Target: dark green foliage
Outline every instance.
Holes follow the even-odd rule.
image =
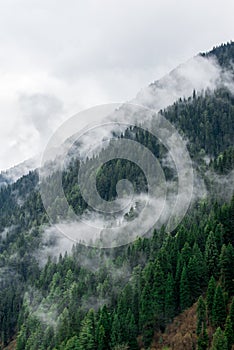
[[[180,283],[180,303],[181,311],[183,311],[191,306],[191,297],[189,283],[187,274],[187,270],[186,266],[184,266],[182,271]]]
[[[200,334],[205,327],[206,329],[206,305],[204,299],[200,296],[198,300],[197,311],[197,329],[196,331],[197,335],[201,335]]]
[[[220,285],[219,284],[216,288],[214,297],[214,301],[212,311],[212,321],[214,326],[223,328],[225,323],[226,317],[226,307],[223,293],[222,289]]]
[[[67,342],[64,350],[80,350],[78,337],[77,336],[73,336],[75,337],[70,338]]]
[[[215,93],[207,92],[204,94],[198,95],[195,99],[186,101],[187,102],[180,100],[163,112],[164,116],[169,120],[188,137],[190,142],[188,146],[190,153],[197,158],[201,157],[202,153],[211,155],[217,157],[223,152],[231,146],[233,146],[233,130],[234,96],[227,90],[223,88],[215,91]]]
[[[213,274],[214,277],[216,277],[218,271],[218,267],[219,257],[218,251],[215,239],[214,233],[211,231],[208,236],[206,243],[205,252],[205,260],[207,265],[208,275],[210,278]]]
[[[222,68],[229,69],[233,69],[232,63],[234,55],[234,42],[232,41],[229,42],[213,48],[210,52],[206,53],[202,53],[201,56],[206,57],[211,57],[216,58],[219,64]]]
[[[95,317],[94,310],[91,309],[85,317],[83,321],[82,320],[81,330],[79,336],[79,344],[80,350],[92,350],[96,348],[96,344],[95,333],[96,332],[95,325]],[[101,338],[102,340],[104,339],[102,338]]]
[[[222,328],[218,327],[213,337],[212,346],[211,345],[211,350],[228,350],[227,338],[226,337],[224,333],[221,329]]]
[[[167,323],[171,322],[174,317],[176,313],[176,307],[175,288],[175,283],[173,277],[173,276],[170,272],[167,277],[167,279],[165,287],[165,317],[166,323]]]
[[[198,300],[197,311],[197,327],[196,332],[198,336],[197,346],[198,350],[206,350],[208,346],[209,341],[207,332],[206,319],[206,305],[204,299],[200,296]]]
[[[229,313],[231,321],[233,333],[234,333],[234,298],[233,296],[232,301],[230,308],[230,313]]]
[[[197,342],[197,350],[204,350],[208,349],[209,339],[208,334],[206,329],[203,329],[201,333],[199,334]]]
[[[229,316],[225,319],[233,294],[234,196],[229,204],[216,196],[212,182],[205,174],[210,171],[219,175],[228,174],[233,167],[233,133],[234,97],[225,87],[212,92],[208,91],[198,94],[194,91],[193,96],[186,100],[180,100],[162,112],[189,141],[188,146],[191,156],[197,165],[198,174],[205,179],[208,190],[208,198],[193,204],[183,221],[174,232],[167,234],[164,228],[153,232],[152,237],[143,237],[128,245],[111,250],[101,250],[76,245],[70,254],[61,255],[58,259],[50,258],[40,266],[35,258],[44,244],[42,234],[48,221],[38,190],[38,172],[31,172],[13,184],[0,189],[0,231],[9,231],[4,239],[0,234],[0,269],[3,273],[4,279],[0,274],[0,346],[8,343],[17,334],[17,350],[67,350],[71,349],[88,350],[137,349],[137,336],[142,335],[144,346],[149,348],[155,331],[163,331],[178,313],[190,307],[200,295],[206,295],[207,313],[214,330],[219,326],[213,340],[213,350],[230,348],[231,334],[234,330],[234,301],[230,307]],[[97,175],[97,187],[103,199],[110,200],[116,198],[116,183],[123,178],[128,178],[133,184],[134,190],[138,193],[147,191],[146,177],[136,165],[125,160],[115,159],[101,166]],[[74,159],[62,175],[64,191],[70,204],[78,215],[88,208],[81,195],[77,181],[79,161]],[[174,179],[173,171],[161,161],[167,157],[167,150],[149,133],[134,127],[128,129],[121,137],[138,140],[153,152],[162,164],[167,179]],[[197,345],[199,350],[207,350],[208,340],[204,299],[200,298],[198,304]],[[233,48],[233,43],[212,50],[223,67],[228,67]],[[71,212],[63,212],[63,202],[59,195],[49,209],[56,223],[61,212],[65,220]],[[60,173],[56,172],[51,176],[55,191]],[[135,214],[132,208],[125,218],[131,220]],[[51,238],[48,247],[52,249],[57,238]],[[94,158],[85,161],[92,167],[95,163]],[[98,157],[105,157],[104,149]],[[210,163],[206,164],[205,157],[210,158]]]
[[[226,320],[224,333],[226,337],[227,341],[228,349],[229,350],[231,349],[232,345],[234,342],[234,334],[233,330],[232,323],[230,316],[228,315]]]
[[[224,290],[228,292],[232,295],[234,294],[234,251],[233,246],[229,243],[226,247],[224,244],[221,251],[220,259],[221,277],[221,282],[224,289]]]
[[[212,319],[212,312],[214,301],[215,292],[216,288],[216,282],[214,277],[212,275],[211,277],[208,286],[207,290],[207,294],[206,298],[207,306],[208,315],[209,319]]]

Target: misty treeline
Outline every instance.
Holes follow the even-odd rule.
[[[234,199],[225,203],[221,194],[216,197],[210,173],[222,179],[233,170],[234,160],[233,138],[234,96],[224,87],[214,91],[194,92],[188,100],[181,99],[161,113],[172,122],[188,142],[188,148],[196,169],[207,185],[207,199],[200,199],[195,202],[175,232],[168,234],[163,229],[152,232],[152,237],[142,237],[127,246],[111,249],[90,248],[77,244],[69,254],[64,252],[58,257],[39,258],[45,249],[44,233],[49,221],[40,197],[38,173],[34,171],[0,190],[0,342],[3,349],[12,339],[16,339],[16,350],[39,350],[50,349],[107,350],[149,348],[156,331],[163,332],[176,316],[197,302],[197,349],[231,349],[234,331],[234,236]],[[129,179],[137,193],[147,192],[147,181],[142,171],[133,162],[117,159],[108,162],[98,170],[97,187],[103,199],[110,200],[116,197],[116,185],[119,180],[125,178]],[[126,130],[120,137],[136,140],[151,150],[161,163],[169,182],[175,175],[167,156],[167,150],[149,133],[135,127]],[[79,162],[74,159],[62,174],[64,191],[69,203],[78,214],[82,214],[88,207],[81,195],[77,180]],[[233,49],[233,43],[213,49],[212,54],[216,56],[222,68],[228,68]],[[63,206],[61,198],[57,198],[49,210],[55,222]],[[60,174],[55,172],[51,177],[56,192],[56,180]],[[50,248],[56,245],[56,236],[46,243]],[[86,162],[95,163],[94,157]],[[65,212],[64,218],[69,217],[69,212]],[[102,157],[104,151],[95,157]]]
[[[234,97],[228,90],[223,88],[212,93],[207,91],[197,96],[195,91],[192,97],[187,100],[181,100],[161,113],[178,128],[188,141],[188,147],[192,159],[204,175],[209,169],[213,170],[218,174],[225,174],[233,168],[234,160],[234,150],[233,143],[234,127],[233,123],[234,113]],[[13,225],[20,225],[21,229],[27,230],[34,226],[49,222],[40,197],[38,186],[38,175],[36,171],[24,176],[12,185],[0,190],[0,229]],[[134,163],[121,159],[113,159],[102,166],[96,175],[98,192],[104,199],[109,200],[116,197],[116,185],[119,180],[125,178],[130,180],[136,192],[147,191],[147,181],[141,169]],[[123,137],[139,142],[150,150],[160,161],[167,180],[171,179],[174,174],[172,165],[163,161],[167,154],[165,147],[150,133],[140,128],[134,127],[125,131]],[[79,160],[73,160],[62,175],[64,192],[69,203],[77,214],[81,214],[88,207],[82,196],[78,184]],[[49,209],[50,216],[56,221],[56,216],[62,212],[64,218],[69,217],[69,213],[63,211],[64,204],[63,199],[58,196]],[[51,176],[53,185],[48,190],[55,192],[60,174],[55,171]],[[87,160],[91,169],[97,158],[103,155],[99,155]],[[207,186],[211,185],[207,177]],[[105,159],[105,149],[103,153]],[[209,189],[212,194],[212,188]]]

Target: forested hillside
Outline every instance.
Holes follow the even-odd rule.
[[[166,233],[164,227],[125,246],[109,249],[92,248],[77,244],[67,253],[57,251],[60,238],[52,235],[47,236],[49,221],[40,196],[38,172],[34,170],[13,184],[0,187],[0,344],[3,349],[15,338],[16,350],[125,350],[150,349],[155,333],[163,333],[175,317],[196,303],[197,324],[193,347],[183,347],[188,350],[196,349],[231,350],[234,343],[234,205],[233,189],[234,147],[234,96],[226,86],[219,86],[213,91],[194,92],[187,100],[183,97],[160,113],[174,125],[186,141],[196,172],[205,184],[207,193],[196,198],[183,220],[173,233]],[[116,185],[119,179],[128,178],[138,194],[147,191],[146,179],[142,171],[134,164],[125,160],[116,159],[108,162],[99,171],[97,177],[97,187],[102,198],[109,200],[116,198]],[[78,215],[88,208],[76,183],[80,162],[74,158],[62,174],[64,191],[69,203]],[[135,127],[127,129],[120,137],[136,140],[149,149],[159,159],[168,180],[174,176],[172,169],[164,162],[166,150],[152,134]],[[215,57],[222,68],[232,70],[234,57],[233,51],[234,43],[219,46],[203,57]],[[57,222],[62,205],[58,197],[49,212]],[[226,186],[229,196],[223,195]],[[134,213],[128,212],[129,220]],[[91,166],[95,159],[89,159]],[[70,216],[67,211],[63,217]]]

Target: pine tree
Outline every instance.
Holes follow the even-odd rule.
[[[208,274],[209,277],[213,276],[212,275],[216,277],[218,273],[219,254],[218,253],[217,246],[215,241],[215,237],[213,231],[210,231],[210,232],[207,239],[205,249],[205,258],[207,266]]]
[[[166,322],[171,322],[175,315],[176,311],[175,289],[175,283],[173,277],[174,276],[170,273],[168,273],[165,289],[165,316]]]
[[[101,349],[108,350],[110,346],[110,343],[111,325],[110,318],[106,305],[104,305],[100,312],[99,321],[98,319],[97,328],[96,334],[97,333],[98,350],[103,350]]]
[[[164,312],[165,292],[165,276],[164,276],[162,268],[158,260],[157,260],[155,265],[154,274],[153,296],[154,298],[154,310],[157,321],[157,325],[160,327],[160,326],[164,326]]]
[[[227,340],[226,337],[220,327],[219,326],[213,336],[212,347],[211,345],[211,350],[228,350]]]
[[[205,324],[206,326],[206,307],[204,299],[203,299],[201,295],[198,300],[197,309],[197,327],[196,331],[197,335],[200,335],[201,332],[204,327]]]
[[[96,338],[97,342],[97,350],[106,350],[110,347],[106,347],[105,342],[106,344],[106,339],[105,330],[102,324],[99,324],[97,327],[97,334]]]
[[[67,308],[65,308],[62,313],[59,319],[59,323],[58,336],[59,341],[61,342],[68,339],[70,335],[70,327],[69,312]]]
[[[189,286],[191,286],[190,291],[192,302],[195,302],[200,294],[201,294],[201,288],[199,276],[200,269],[201,265],[201,261],[198,261],[196,257],[197,256],[193,256],[191,257],[190,257],[187,269],[188,278]]]
[[[234,334],[233,332],[231,319],[229,315],[228,314],[225,325],[225,329],[224,333],[227,339],[228,350],[231,350],[232,345],[234,342]]]
[[[198,350],[206,350],[208,346],[208,341],[209,341],[207,332],[206,321],[206,306],[203,298],[200,296],[197,307],[197,328],[196,332],[198,336],[198,341],[197,346],[198,344]]]
[[[113,319],[111,331],[111,346],[114,347],[116,345],[121,343],[122,342],[121,335],[121,328],[120,321],[119,321],[117,313],[115,313]]]
[[[155,324],[154,299],[152,295],[152,285],[148,282],[147,282],[142,292],[141,300],[140,315],[140,322],[142,330],[143,342],[145,346],[146,347],[147,347],[151,344],[153,336]]]
[[[216,282],[214,277],[212,275],[211,277],[208,285],[207,292],[206,301],[207,305],[208,317],[211,321],[212,318],[212,312],[214,300],[215,291],[216,287]]]
[[[221,278],[221,282],[224,289],[227,293],[228,292],[231,296],[234,292],[234,251],[233,246],[229,243],[228,246],[224,245],[222,247],[220,258]]]
[[[201,251],[197,243],[194,243],[193,249],[192,252],[194,256],[196,259],[196,267],[197,273],[200,289],[204,288],[202,287],[207,287],[207,268],[204,256]]]
[[[209,338],[208,335],[207,330],[205,327],[201,332],[198,337],[197,344],[197,350],[207,350],[209,342]]]
[[[187,274],[187,270],[186,266],[184,266],[182,272],[180,283],[180,306],[182,312],[184,310],[191,306],[191,301],[189,284]]]
[[[80,350],[78,338],[79,337],[75,336],[71,338],[67,341],[67,342],[64,350]]]
[[[214,302],[212,310],[212,322],[214,326],[223,328],[225,323],[226,317],[226,309],[224,297],[222,289],[220,285],[219,284],[216,288],[214,298]]]
[[[129,308],[126,318],[126,328],[125,330],[127,338],[127,342],[131,350],[136,350],[138,349],[137,340],[137,330],[135,322],[134,316],[131,310]]]
[[[230,310],[229,314],[232,326],[233,334],[234,332],[234,296],[232,299],[231,307],[230,305]]]
[[[89,311],[82,322],[82,325],[81,330],[79,336],[79,340],[80,350],[91,350],[95,349],[96,345],[95,336],[95,316],[94,311],[95,310],[91,309]]]

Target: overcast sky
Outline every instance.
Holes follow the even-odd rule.
[[[0,116],[1,120],[0,135],[0,169],[5,169],[41,152],[48,138],[61,122],[82,109],[103,103],[125,101],[133,98],[140,89],[157,79],[179,64],[200,52],[209,50],[215,45],[234,39],[234,26],[233,22],[234,4],[232,0],[217,1],[213,0],[140,0],[4,0],[0,4]]]

